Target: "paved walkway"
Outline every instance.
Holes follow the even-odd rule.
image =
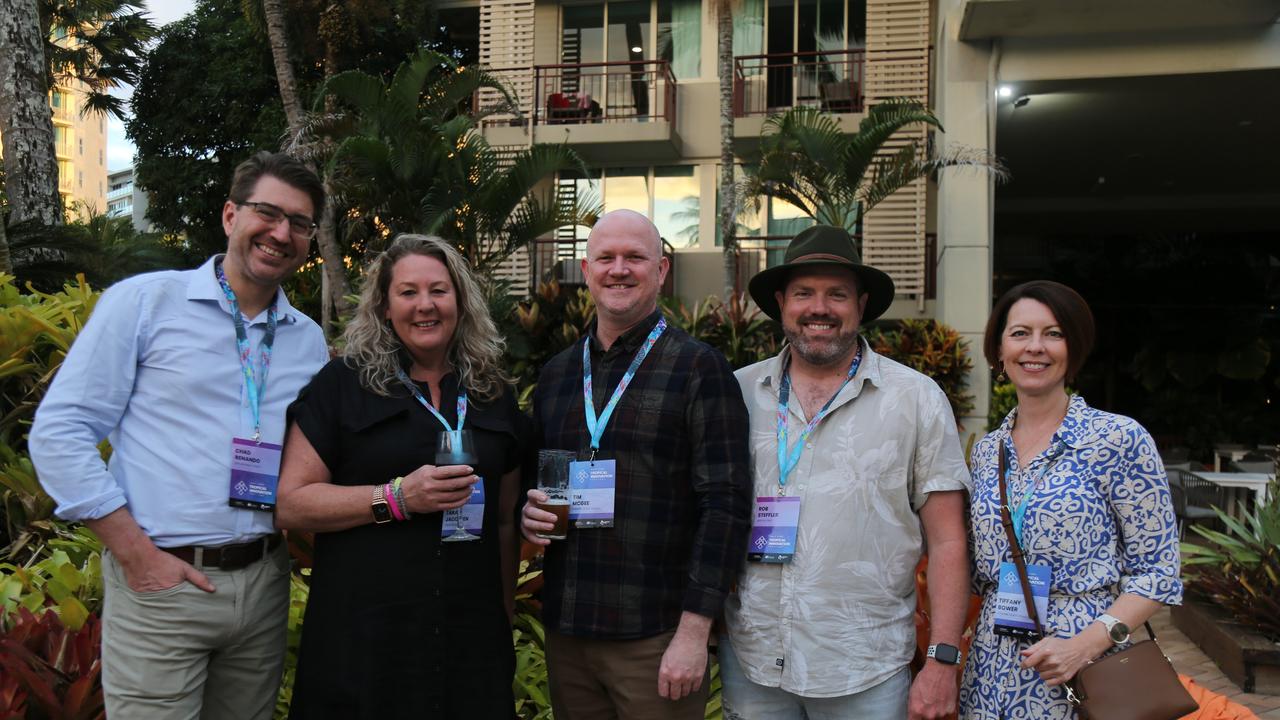
[[[1217,665],[1172,624],[1169,610],[1165,607],[1152,618],[1151,623],[1159,639],[1161,647],[1180,673],[1191,677],[1202,687],[1228,696],[1231,700],[1246,706],[1255,712],[1261,720],[1280,720],[1280,696],[1244,692],[1221,672]]]

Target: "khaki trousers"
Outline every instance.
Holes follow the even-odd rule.
[[[108,718],[115,720],[271,720],[273,713],[285,654],[289,585],[289,558],[283,542],[269,556],[239,570],[203,569],[217,589],[209,594],[187,582],[158,592],[137,593],[127,586],[122,568],[111,553],[105,553],[103,567],[105,590],[102,642],[104,693]]]
[[[705,674],[699,690],[676,702],[658,696],[658,675],[662,658],[674,634],[674,630],[652,637],[636,640],[601,640],[564,635],[548,630],[546,634],[546,652],[552,706],[555,720],[700,720],[704,718],[710,683],[709,672]]]

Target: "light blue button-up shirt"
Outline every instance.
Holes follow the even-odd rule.
[[[73,345],[36,414],[28,445],[41,483],[57,503],[57,515],[68,520],[98,519],[126,505],[137,522],[158,546],[217,545],[246,541],[273,532],[273,514],[228,506],[232,437],[252,437],[253,425],[229,305],[215,277],[213,257],[196,270],[148,273],[115,284],[101,296],[91,317]],[[277,293],[278,325],[265,392],[261,400],[261,436],[265,442],[282,443],[286,408],[329,357],[319,325],[290,305],[282,290]],[[255,371],[269,315],[265,309],[247,325]],[[105,465],[96,446],[107,437],[114,451]]]

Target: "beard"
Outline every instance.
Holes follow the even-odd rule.
[[[800,325],[807,322],[821,322],[839,326],[838,320],[830,317],[816,316],[808,316],[800,319],[797,324],[783,323],[783,333],[792,350],[810,365],[821,367],[827,366],[847,358],[858,343],[858,328],[854,328],[846,330],[842,328],[832,340],[816,340],[804,336]]]

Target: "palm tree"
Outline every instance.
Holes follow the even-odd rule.
[[[733,100],[733,29],[732,8],[735,0],[716,0],[717,22],[717,65],[720,119],[720,176],[718,184],[720,234],[723,240],[723,271],[725,295],[729,296],[736,291],[736,210],[734,176],[734,153],[733,149],[734,127]]]
[[[284,0],[261,0],[262,16],[271,50],[282,102],[288,125],[288,133],[283,149],[293,155],[303,157],[317,172],[322,170],[300,142],[305,132],[306,116],[299,93],[296,76],[290,56],[290,46],[285,13]],[[321,326],[328,337],[334,330],[333,321],[348,308],[347,298],[351,293],[342,252],[337,241],[336,205],[331,199],[322,210],[317,235],[317,245],[321,258]],[[256,15],[257,3],[250,1],[244,4],[245,14],[251,16]],[[324,179],[326,195],[332,198],[332,188],[326,173]],[[331,75],[334,69],[327,67],[326,72]]]
[[[3,155],[6,160],[6,192],[11,207],[7,222],[11,225],[33,220],[46,225],[56,225],[62,222],[62,211],[57,189],[58,181],[51,110],[47,97],[44,50],[40,32],[39,12],[36,0],[0,0],[0,135],[3,141]],[[0,244],[0,272],[11,272],[12,266],[8,241]]]
[[[955,148],[935,157],[920,157],[913,142],[890,155],[882,154],[883,146],[899,129],[918,122],[942,130],[940,123],[931,111],[915,101],[895,99],[871,107],[855,134],[844,133],[834,117],[814,108],[796,107],[767,119],[761,141],[761,160],[756,168],[747,168],[739,192],[758,210],[766,196],[777,197],[795,206],[818,223],[842,227],[854,232],[865,213],[897,190],[937,170],[950,167],[982,168],[1001,180],[1008,176],[1003,165],[985,153],[966,148]]]
[[[434,233],[454,242],[479,272],[488,269],[534,239],[563,225],[587,224],[596,209],[581,205],[560,209],[549,186],[539,193],[534,190],[561,171],[586,171],[579,157],[565,146],[537,144],[504,159],[476,130],[481,117],[468,114],[472,96],[483,87],[500,92],[510,105],[489,109],[487,113],[506,112],[515,104],[506,88],[486,70],[474,66],[460,67],[444,55],[422,49],[399,67],[391,83],[359,71],[342,72],[326,82],[325,93],[338,101],[340,112],[318,128],[341,139],[330,162],[335,187],[364,222],[352,224],[355,243],[380,244],[384,238],[399,232]]]
[[[148,44],[156,35],[156,28],[146,16],[144,3],[125,0],[38,0],[40,19],[40,37],[44,39],[46,84],[48,90],[71,81],[82,83],[85,89],[84,112],[105,113],[118,118],[124,118],[124,101],[108,93],[112,88],[124,85],[135,85],[144,63]]]

